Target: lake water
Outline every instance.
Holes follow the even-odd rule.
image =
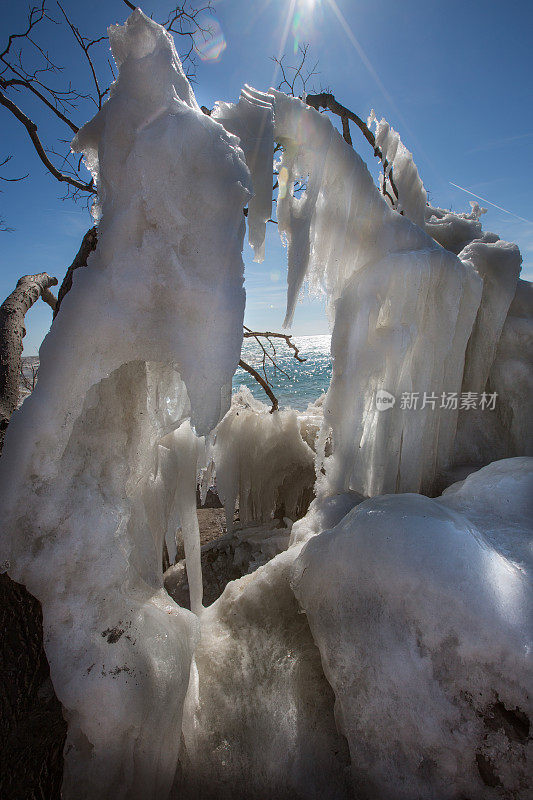
[[[276,348],[275,359],[286,375],[279,371],[275,373],[273,365],[267,360],[267,372],[274,394],[278,399],[280,408],[290,406],[299,410],[305,409],[309,402],[313,401],[328,389],[331,376],[330,335],[293,337],[293,341],[300,350],[299,356],[306,358],[304,363],[298,362],[293,356],[293,351],[287,347],[283,340],[274,340]],[[244,384],[251,390],[254,396],[266,403],[270,402],[263,389],[251,375],[239,367],[233,379],[233,390]],[[245,339],[241,357],[262,375],[262,353],[254,339]],[[263,339],[264,345],[269,344]]]

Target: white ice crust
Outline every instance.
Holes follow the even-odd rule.
[[[45,646],[54,686],[69,724],[65,756],[64,798],[148,800],[167,796],[174,774],[180,738],[182,707],[198,632],[196,617],[173,602],[163,589],[162,552],[164,537],[180,516],[187,537],[195,609],[200,610],[201,586],[195,542],[195,502],[196,438],[189,428],[172,433],[188,417],[198,433],[209,433],[229,407],[229,388],[241,349],[244,302],[242,249],[244,230],[243,208],[250,195],[249,172],[237,139],[199,110],[169,34],[137,9],[123,26],[109,28],[110,43],[120,71],[106,104],[77,135],[73,147],[83,152],[98,181],[98,245],[86,268],[80,270],[40,351],[39,385],[10,422],[1,461],[2,541],[0,559],[15,580],[24,583],[42,604]]]
[[[293,567],[292,585],[319,648],[324,671],[336,695],[336,720],[349,742],[354,792],[377,800],[450,799],[462,796],[480,800],[508,797],[526,800],[530,791],[532,744],[526,732],[533,712],[531,697],[533,627],[532,536],[533,459],[520,458],[493,463],[434,500],[414,494],[380,496],[356,506],[336,527],[310,539]]]

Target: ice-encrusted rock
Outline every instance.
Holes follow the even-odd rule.
[[[289,585],[290,569],[302,545],[297,544],[251,574],[229,584],[220,598],[204,612],[201,618],[201,641],[195,653],[195,667],[185,706],[180,769],[176,779],[175,797],[192,800],[261,800],[274,797],[284,800],[348,800],[352,798],[346,742],[337,730],[333,712],[334,696],[322,670],[319,653],[312,639],[305,615],[301,614]]]
[[[0,464],[2,519],[0,563],[42,603],[45,646],[54,687],[68,721],[63,798],[125,798],[143,800],[168,796],[179,748],[182,709],[198,629],[196,617],[175,604],[163,589],[162,552],[164,537],[176,516],[177,462],[184,468],[194,460],[189,445],[175,455],[159,443],[189,417],[199,433],[209,433],[229,406],[229,387],[240,353],[244,304],[242,248],[244,229],[242,208],[249,198],[249,173],[236,139],[199,110],[168,33],[137,9],[123,27],[113,25],[108,35],[120,72],[108,99],[94,119],[80,130],[73,145],[84,153],[99,185],[98,245],[85,269],[79,269],[41,350],[37,388],[11,420]],[[182,485],[181,516],[196,498]]]
[[[520,458],[493,463],[433,500],[413,494],[383,496],[363,502],[346,515],[336,527],[310,539],[294,565],[292,585],[319,648],[324,671],[336,694],[336,720],[349,742],[355,794],[377,800],[427,798],[444,800],[530,797],[532,744],[529,731],[533,710],[531,698],[533,619],[532,565],[533,459]]]
[[[233,531],[203,545],[201,549],[201,556],[204,603],[209,606],[220,596],[229,582],[251,573],[288,548],[292,522],[287,519],[274,528],[272,522],[260,525],[254,525],[247,528],[234,527]],[[191,593],[189,586],[186,561],[182,560],[169,567],[164,574],[165,587],[170,596],[182,607],[189,608]]]

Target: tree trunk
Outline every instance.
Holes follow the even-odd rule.
[[[63,750],[67,727],[62,715],[61,705],[56,696],[49,675],[49,668],[43,645],[42,616],[40,603],[21,585],[11,580],[7,574],[0,574],[0,797],[4,800],[59,800],[63,771]]]
[[[0,450],[1,450],[6,429],[11,415],[18,405],[21,362],[23,344],[22,340],[26,332],[24,322],[25,314],[41,296],[54,309],[56,300],[49,290],[51,286],[56,285],[59,281],[45,273],[35,275],[28,275],[20,278],[15,289],[6,299],[0,307]]]
[[[91,252],[96,249],[97,241],[97,230],[96,226],[87,231],[83,238],[80,248],[74,260],[68,269],[58,293],[58,297],[56,306],[54,310],[53,318],[55,319],[63,299],[72,286],[73,273],[77,268],[87,266],[87,259]]]

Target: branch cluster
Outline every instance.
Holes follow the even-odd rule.
[[[89,200],[97,192],[93,180],[87,178],[81,158],[70,151],[70,141],[80,126],[75,118],[81,107],[90,102],[99,110],[107,97],[116,73],[105,49],[109,37],[103,36],[94,39],[85,35],[75,23],[67,10],[65,0],[40,0],[37,4],[29,7],[26,25],[20,32],[10,34],[0,55],[0,103],[25,129],[37,155],[51,176],[67,188],[67,196]],[[213,33],[209,25],[203,22],[203,14],[212,11],[211,0],[197,8],[186,0],[171,8],[163,25],[187,45],[180,56],[190,79],[194,77],[197,36],[207,42]],[[51,25],[69,33],[87,69],[87,86],[76,88],[69,82],[65,86],[58,82],[65,70],[41,44],[44,27]],[[57,133],[57,144],[49,146],[42,140],[36,120],[24,109],[30,100],[37,101],[37,114],[41,110],[47,118],[55,120],[67,134]],[[122,0],[132,11],[136,6],[129,0]],[[49,9],[50,5],[55,9],[56,18]],[[89,116],[83,108],[83,118]]]

